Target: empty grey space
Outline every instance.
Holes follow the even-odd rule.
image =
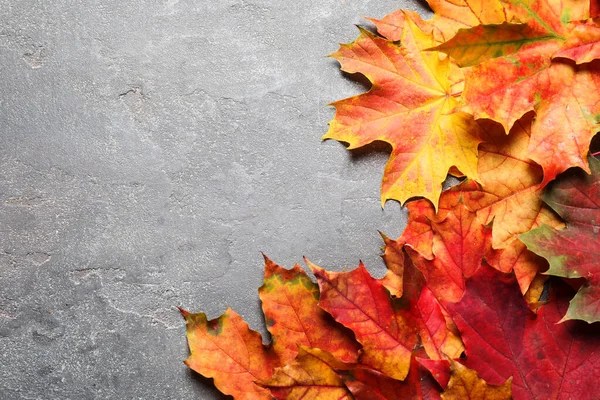
[[[290,267],[306,256],[315,263],[334,270],[355,267],[361,258],[375,276],[382,276],[385,268],[379,256],[382,243],[378,230],[396,238],[406,224],[406,212],[394,201],[381,208],[379,194],[380,180],[387,155],[384,151],[348,152],[341,143],[319,141],[334,113],[327,103],[362,92],[365,88],[341,74],[337,62],[324,56],[358,36],[355,24],[365,24],[363,16],[379,18],[399,7],[422,11],[423,3],[407,0],[199,0],[89,1],[75,0],[0,0],[0,399],[220,399],[218,393],[183,364],[188,355],[185,326],[176,306],[217,317],[229,306],[239,312],[253,329],[265,333],[257,292],[263,278],[262,251],[282,266]]]

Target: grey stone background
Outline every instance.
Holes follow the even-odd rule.
[[[337,62],[324,57],[358,35],[353,24],[364,23],[363,15],[379,18],[399,7],[423,11],[423,4],[409,0],[194,0],[0,0],[0,399],[220,399],[208,383],[191,372],[181,362],[188,356],[184,325],[175,305],[217,317],[230,305],[247,319],[251,327],[264,332],[257,291],[262,279],[262,251],[287,268],[306,257],[332,270],[355,266],[361,258],[376,276],[385,270],[379,256],[379,229],[396,238],[405,226],[406,214],[396,202],[380,209],[379,184],[387,154],[379,149],[350,153],[338,142],[319,142],[334,111],[325,104],[365,90],[339,72]]]

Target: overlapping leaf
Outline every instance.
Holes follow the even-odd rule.
[[[258,383],[262,386],[268,388],[273,396],[277,399],[330,400],[350,400],[354,398],[340,376],[336,373],[335,369],[345,369],[345,364],[336,359],[331,355],[321,350],[300,347],[297,357],[290,363],[285,366],[275,370],[273,376]]]
[[[531,140],[529,144],[529,157],[542,166],[544,173],[543,186],[554,179],[556,175],[572,166],[578,166],[589,171],[586,159],[589,143],[599,127],[600,117],[600,63],[593,62],[598,26],[593,21],[579,22],[590,17],[589,2],[544,0],[512,0],[505,3],[508,23],[497,25],[482,25],[460,31],[455,37],[435,48],[448,54],[462,66],[475,66],[466,70],[465,88],[463,96],[466,105],[463,109],[478,118],[489,118],[501,123],[507,133],[517,120],[530,111],[535,111],[537,115],[532,127]],[[565,57],[571,58],[582,65],[576,66],[564,61]]]
[[[254,381],[263,381],[269,379],[276,367],[283,367],[298,354],[298,345],[316,347],[331,352],[342,361],[354,362],[358,357],[359,344],[355,342],[352,334],[334,321],[331,317],[318,307],[319,292],[317,287],[300,267],[296,266],[290,270],[283,269],[265,257],[265,281],[259,291],[267,324],[273,340],[273,346],[264,346],[259,333],[250,330],[247,325],[237,313],[229,309],[217,319],[209,321],[203,313],[193,314],[183,311],[187,324],[187,335],[191,354],[186,363],[195,371],[207,377],[213,378],[217,387],[224,393],[241,399],[270,398],[269,391],[256,385]]]
[[[392,153],[386,166],[382,186],[382,200],[395,199],[403,202],[415,196],[427,197],[436,205],[441,191],[441,185],[451,167],[457,167],[463,174],[476,179],[477,146],[480,141],[478,127],[467,113],[453,112],[458,103],[450,91],[450,80],[451,66],[448,59],[441,60],[437,53],[420,51],[434,44],[433,35],[422,31],[411,18],[404,16],[401,45],[362,29],[359,37],[354,43],[341,46],[340,50],[331,56],[340,62],[345,72],[364,74],[374,85],[368,93],[333,103],[336,109],[336,114],[324,139],[335,139],[349,144],[349,149],[357,148],[375,141],[384,141],[392,145]]]
[[[262,307],[272,337],[273,349],[279,356],[283,364],[296,357],[299,345],[311,348],[318,348],[329,352],[339,359],[346,362],[355,362],[358,357],[358,346],[351,334],[342,329],[328,314],[318,307],[319,291],[317,286],[297,264],[290,270],[284,269],[265,257],[265,273],[264,282],[259,291]]]
[[[309,263],[310,267],[317,279],[321,293],[319,305],[333,316],[337,321],[353,331],[357,340],[363,347],[360,362],[395,379],[402,380],[408,375],[412,351],[417,342],[415,329],[409,325],[409,321],[406,314],[393,308],[388,293],[381,283],[373,278],[362,264],[353,271],[340,273],[328,272],[313,264]]]
[[[546,225],[520,236],[529,248],[549,261],[550,267],[547,274],[570,278],[586,278],[586,283],[572,300],[564,319],[582,319],[589,322],[600,321],[600,161],[590,157],[591,176],[579,171],[565,174],[554,183],[543,199],[565,220],[567,225],[565,229],[558,230]]]
[[[501,385],[512,376],[512,393],[515,399],[545,399],[556,398],[591,399],[597,392],[597,375],[600,371],[600,339],[598,327],[579,322],[558,323],[566,308],[571,288],[559,281],[554,281],[548,304],[540,308],[537,315],[530,311],[521,295],[515,278],[487,267],[482,267],[474,277],[468,281],[465,295],[459,303],[445,305],[460,329],[466,348],[465,366],[475,371],[491,385]]]

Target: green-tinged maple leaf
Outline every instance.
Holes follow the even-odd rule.
[[[533,27],[526,24],[516,24],[505,22],[498,25],[479,25],[469,29],[461,30],[456,36],[440,45],[431,49],[444,52],[458,62],[461,67],[467,67],[479,64],[493,58],[505,56],[526,50],[542,42],[560,41],[560,39],[544,30],[537,30]]]
[[[590,17],[589,2],[548,0],[506,0],[507,23],[496,25],[481,25],[459,31],[454,38],[432,49],[447,53],[460,65],[466,67],[462,110],[473,114],[475,118],[488,118],[501,123],[506,133],[526,112],[535,111],[536,116],[531,129],[531,137],[528,149],[528,156],[541,166],[544,174],[541,186],[545,185],[570,166],[578,166],[589,171],[586,158],[588,148],[592,137],[600,127],[600,62],[594,61],[599,28],[594,21],[580,22]],[[566,62],[563,58],[570,58],[581,65]]]
[[[591,176],[579,171],[567,172],[549,187],[544,199],[566,222],[566,228],[558,230],[548,226],[543,226],[520,236],[528,248],[547,259],[550,265],[547,274],[571,278],[585,278],[586,282],[572,300],[563,320],[580,319],[590,322],[600,321],[600,161],[590,157]]]
[[[336,114],[324,139],[335,139],[349,144],[349,149],[357,148],[375,141],[383,141],[392,145],[392,153],[386,166],[382,186],[382,203],[391,198],[403,202],[417,196],[427,197],[436,205],[441,191],[441,185],[451,167],[456,167],[465,175],[476,179],[477,147],[480,141],[478,126],[469,114],[453,111],[458,104],[451,90],[451,73],[460,73],[452,68],[449,59],[441,59],[437,53],[421,51],[435,44],[432,34],[423,32],[409,16],[404,16],[401,44],[373,34],[363,29],[358,39],[354,43],[341,46],[340,50],[332,55],[342,66],[342,70],[351,73],[361,73],[374,84],[368,93],[333,103],[336,109]]]

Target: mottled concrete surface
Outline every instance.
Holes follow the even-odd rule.
[[[0,399],[219,399],[213,388],[183,365],[188,352],[184,325],[175,305],[217,316],[229,305],[242,314],[254,329],[263,331],[257,291],[262,279],[262,250],[278,263],[289,267],[306,255],[317,264],[336,269],[356,265],[360,258],[379,277],[385,269],[378,256],[381,243],[377,229],[397,237],[407,218],[396,202],[380,209],[379,182],[387,154],[379,150],[349,154],[339,142],[319,142],[334,112],[325,104],[365,89],[341,75],[336,62],[324,57],[341,43],[354,40],[362,15],[380,17],[397,8],[423,9],[423,4],[408,0],[225,0],[221,1],[155,0],[0,0],[0,362]]]

